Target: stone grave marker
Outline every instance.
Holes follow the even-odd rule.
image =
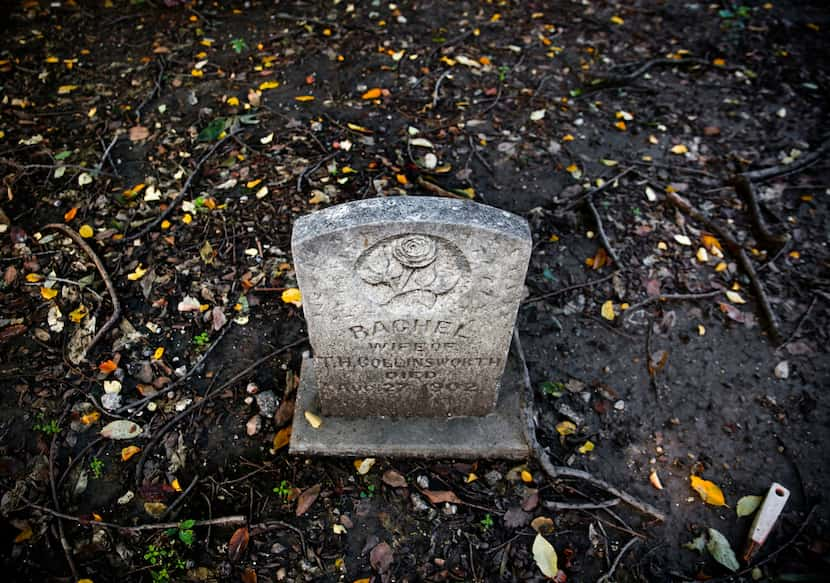
[[[291,453],[342,455],[389,455],[482,457],[524,457],[528,451],[522,435],[517,386],[503,378],[531,249],[531,239],[527,222],[519,216],[474,202],[428,197],[397,197],[365,200],[338,205],[299,218],[293,228],[292,251],[314,358],[304,358],[291,442]],[[307,410],[323,418],[322,426],[313,429],[303,416]]]

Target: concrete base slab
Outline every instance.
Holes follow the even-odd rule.
[[[313,359],[307,357],[303,359],[290,444],[290,453],[298,455],[357,456],[482,459],[486,458],[521,459],[529,457],[529,449],[523,437],[520,404],[520,380],[507,372],[503,378],[496,410],[489,415],[481,417],[430,418],[422,417],[398,418],[378,417],[321,417],[314,373]],[[323,419],[322,425],[315,430],[305,418],[304,411],[311,411]]]

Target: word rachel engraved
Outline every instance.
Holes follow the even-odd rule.
[[[385,334],[429,336],[445,336],[463,339],[469,338],[461,333],[465,325],[443,320],[398,319],[389,321],[378,320],[369,325],[353,325],[349,329],[355,339],[361,339]]]

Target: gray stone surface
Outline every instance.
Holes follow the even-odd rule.
[[[493,413],[480,417],[414,417],[405,419],[385,417],[334,417],[322,416],[322,425],[315,429],[305,420],[305,410],[321,416],[316,387],[314,359],[305,358],[303,362],[290,444],[290,454],[338,456],[365,456],[478,459],[485,458],[523,459],[529,456],[528,446],[523,437],[520,407],[521,377],[512,367],[504,376],[496,409]]]
[[[335,206],[297,219],[292,236],[293,257],[314,356],[315,387],[322,415],[362,417],[418,417],[483,416],[494,411],[531,250],[531,239],[527,222],[518,216],[473,202],[427,197],[399,197],[364,200]]]

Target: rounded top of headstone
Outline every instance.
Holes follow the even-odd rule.
[[[423,222],[447,225],[459,225],[493,231],[503,236],[523,240],[530,240],[529,226],[525,218],[503,210],[470,201],[433,197],[404,196],[367,199],[340,204],[300,217],[294,223],[292,238],[294,244],[328,234],[334,231],[357,228],[369,225],[381,225],[395,223]]]

